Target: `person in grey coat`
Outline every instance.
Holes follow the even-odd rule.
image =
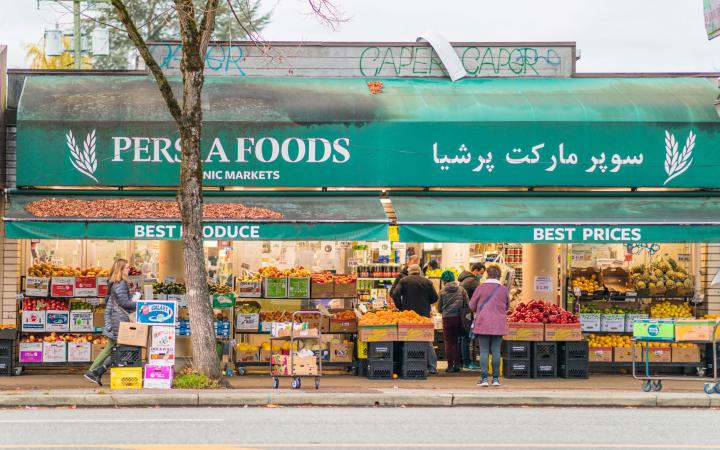
[[[120,323],[130,321],[129,317],[136,309],[136,304],[131,298],[128,284],[129,270],[129,263],[123,259],[118,259],[114,263],[109,281],[108,294],[104,316],[104,323],[103,335],[108,338],[108,343],[101,353],[97,356],[90,368],[84,375],[86,379],[102,386],[101,380],[103,375],[111,366],[111,350],[116,346]]]
[[[446,357],[448,364],[446,372],[451,373],[455,373],[460,371],[461,362],[460,358],[459,339],[462,330],[461,315],[464,306],[467,307],[469,300],[466,290],[455,280],[455,276],[452,271],[446,270],[441,274],[441,280],[445,283],[439,297],[439,310],[442,315],[444,344]]]

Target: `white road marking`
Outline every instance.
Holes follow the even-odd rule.
[[[56,423],[137,423],[160,422],[166,422],[170,423],[175,422],[223,422],[226,420],[219,418],[198,419],[192,418],[169,418],[165,419],[161,418],[149,418],[145,419],[46,419],[16,419],[4,420],[0,419],[0,425],[5,424],[22,424],[26,423],[31,424]]]

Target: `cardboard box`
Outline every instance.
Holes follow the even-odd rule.
[[[583,339],[581,327],[581,323],[575,323],[571,324],[545,324],[545,341],[580,341]]]
[[[81,276],[79,277],[75,277],[74,282],[74,297],[97,297],[98,293],[97,278],[95,277]]]
[[[23,311],[21,319],[22,323],[21,322],[22,332],[44,332],[46,323],[46,311]]]
[[[43,360],[43,342],[37,342],[29,343],[19,342],[19,362],[30,363],[41,363]]]
[[[97,296],[101,298],[103,298],[107,297],[108,293],[109,277],[97,277],[97,284],[98,292]]]
[[[356,333],[357,331],[358,324],[357,320],[352,320],[342,321],[330,318],[329,323],[329,333]]]
[[[681,342],[694,341],[703,341],[708,342],[713,340],[713,334],[715,327],[715,320],[682,319],[675,319],[675,341]]]
[[[540,323],[508,323],[508,335],[504,336],[504,340],[529,341],[544,341],[544,324]]]
[[[49,295],[50,278],[38,277],[25,277],[25,295],[29,296],[46,297]]]
[[[276,278],[263,278],[263,289],[265,298],[287,298],[288,294],[288,279],[285,277],[280,277]]]
[[[148,325],[128,322],[121,322],[119,329],[117,343],[121,345],[124,345],[140,347],[147,347],[150,328]]]
[[[259,313],[252,313],[248,314],[236,314],[236,331],[243,331],[258,332],[260,329],[260,324]]]
[[[106,347],[106,344],[92,344],[91,347],[91,360],[94,361]]]
[[[175,328],[171,326],[151,326],[151,347],[168,347],[175,348]]]
[[[613,347],[613,360],[616,362],[632,362],[632,355],[633,347]],[[635,352],[635,362],[644,362],[644,348],[636,347]]]
[[[60,362],[67,362],[67,342],[43,342],[43,363]]]
[[[392,324],[390,325],[383,325],[361,326],[358,327],[359,337],[360,340],[366,342],[375,342],[398,341],[398,329],[396,325]]]
[[[111,389],[142,389],[143,375],[143,367],[112,367],[110,373]]]
[[[137,301],[137,324],[154,325],[162,325],[175,326],[177,322],[177,302],[168,300],[166,301],[144,300]]]
[[[334,283],[311,283],[311,298],[334,298]]]
[[[399,323],[397,327],[398,341],[422,341],[433,342],[435,337],[435,330],[433,324],[409,324]]]
[[[601,314],[601,324],[600,331],[607,332],[625,332],[625,314]]]
[[[329,346],[329,362],[353,362],[353,353],[354,345],[351,343],[334,344],[332,342]]]
[[[70,322],[69,327],[69,332],[93,332],[95,328],[93,320],[93,312],[90,310],[71,310],[69,318]]]
[[[296,278],[292,277],[288,279],[288,298],[310,298],[310,277]]]
[[[589,362],[613,362],[613,347],[589,347]]]
[[[634,327],[634,321],[639,320],[645,320],[649,318],[649,314],[639,313],[634,314],[626,314],[625,319],[625,332],[629,332],[633,331]]]
[[[308,314],[301,316],[304,322],[308,323],[308,329],[319,329],[322,333],[326,333],[330,331],[330,326],[329,324],[330,320],[327,316],[317,313],[312,315]]]
[[[675,328],[673,319],[646,319],[644,320],[635,320],[633,326],[633,335],[636,339],[659,341],[673,341]]]
[[[143,375],[144,373],[143,387],[153,389],[170,389],[172,386],[172,382],[174,375],[174,371],[173,366],[148,364],[144,366]]]
[[[581,326],[581,331],[585,332],[589,332],[600,331],[601,323],[601,314],[593,313],[580,313],[579,318]]]
[[[51,284],[50,293],[52,297],[74,297],[74,277],[52,277]]]
[[[262,362],[269,362],[271,361],[272,351],[268,349],[262,349],[261,347],[259,354],[259,361]]]
[[[253,298],[257,298],[262,297],[262,281],[237,281],[236,286],[239,297]]]
[[[259,361],[259,354],[258,350],[243,350],[239,351],[236,351],[236,362],[255,362]]]
[[[104,312],[94,312],[92,316],[93,324],[96,329],[100,329],[104,328]]]
[[[188,336],[183,336],[177,337],[176,335],[176,347],[175,349],[177,357],[192,357],[192,351],[191,338]]]
[[[318,371],[317,356],[307,356],[303,357],[299,356],[293,356],[293,367],[291,372],[290,367],[290,355],[282,355],[274,354],[271,358],[271,371],[272,375],[283,376],[295,375],[298,376],[313,376],[318,375]]]
[[[672,362],[672,350],[669,346],[667,347],[660,347],[650,348],[648,356],[648,362],[654,362],[667,363]]]
[[[92,344],[88,342],[89,343],[67,343],[67,362],[90,362],[92,359]]]
[[[161,347],[163,346],[150,346],[148,353],[148,363],[156,365],[166,365],[173,366],[176,360],[175,353],[175,347],[173,346]]]
[[[334,298],[353,298],[357,297],[357,283],[335,283],[334,292]]]
[[[700,362],[701,358],[700,350],[699,346],[696,345],[692,347],[672,347],[671,362],[685,363]]]
[[[58,310],[47,310],[46,313],[46,318],[45,331],[65,332],[69,332],[69,322],[70,312],[65,310],[62,311]]]

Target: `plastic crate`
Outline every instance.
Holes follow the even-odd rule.
[[[427,360],[409,360],[403,362],[400,373],[401,378],[406,379],[423,379],[427,378],[428,373]]]
[[[515,360],[503,358],[502,361],[502,373],[505,378],[531,378],[531,364],[529,359]]]
[[[142,350],[140,347],[122,346],[117,346],[112,349],[111,355],[113,367],[142,367],[143,363],[142,358]]]
[[[383,360],[389,361],[393,361],[394,357],[394,342],[368,342],[368,359]]]
[[[533,342],[533,354],[532,359],[535,361],[541,360],[545,360],[556,361],[558,352],[557,342]]]
[[[402,359],[403,363],[407,361],[418,361],[427,362],[428,356],[428,342],[403,342],[402,345]]]
[[[557,378],[557,369],[558,367],[555,361],[547,359],[545,360],[534,361],[532,365],[533,368],[532,373],[532,378]]]
[[[503,341],[502,350],[501,355],[505,358],[516,360],[530,360],[531,358],[532,346],[530,341]]]
[[[560,377],[565,378],[572,378],[585,379],[589,378],[589,363],[587,359],[582,360],[578,359],[573,360],[571,359],[560,365],[560,369],[559,373]]]
[[[111,382],[111,389],[142,389],[143,373],[142,367],[113,367],[110,374]]]
[[[0,358],[13,358],[14,356],[15,340],[0,340]]]
[[[393,374],[393,370],[394,364],[392,360],[382,359],[370,359],[369,357],[367,365],[367,377],[371,379],[392,379]]]
[[[14,357],[4,357],[0,359],[0,376],[12,376],[14,369]]]
[[[566,361],[581,360],[587,361],[589,357],[588,345],[588,341],[567,341],[560,343],[559,358],[560,362]]]

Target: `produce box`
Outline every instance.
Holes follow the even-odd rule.
[[[143,375],[143,367],[112,367],[110,373],[111,389],[142,389]]]
[[[294,330],[293,334],[295,338],[310,338],[319,336],[319,331],[316,327],[311,329],[309,328],[305,329]],[[277,333],[273,333],[273,337],[290,337],[291,331],[288,329],[278,329]]]
[[[65,332],[69,332],[69,320],[70,312],[66,310],[61,311],[59,310],[47,310],[46,313],[46,318],[45,331]]]
[[[89,343],[67,343],[67,362],[88,362],[92,361],[92,344],[88,342]]]
[[[44,332],[46,323],[46,311],[23,311],[21,319],[21,328],[23,332]]]
[[[242,331],[257,332],[260,330],[260,326],[259,313],[253,313],[249,314],[236,314],[236,331]]]
[[[319,313],[315,314],[307,314],[300,316],[304,322],[308,324],[308,329],[315,329],[319,330],[323,333],[329,332],[329,317],[326,316]]]
[[[41,363],[43,360],[43,342],[19,342],[19,362],[23,363]]]
[[[650,348],[648,356],[648,362],[654,362],[667,363],[672,362],[672,350],[669,346],[667,347],[660,347]]]
[[[109,277],[97,277],[97,284],[98,292],[97,296],[101,298],[103,298],[107,297],[108,293]]]
[[[94,312],[92,315],[93,324],[96,329],[98,329],[102,330],[104,327],[104,311],[102,312]]]
[[[91,360],[94,361],[106,347],[106,344],[94,344],[94,342],[91,346]]]
[[[505,340],[526,341],[544,341],[544,324],[540,323],[513,323],[508,323],[508,334],[504,338]]]
[[[353,298],[357,297],[357,282],[347,283],[337,283],[336,281],[334,288],[334,298]]]
[[[268,349],[262,349],[261,347],[259,354],[259,361],[262,362],[270,362],[271,360],[272,351]]]
[[[589,362],[613,362],[613,347],[589,347]]]
[[[549,323],[545,325],[545,341],[580,341],[583,339],[581,327],[581,323],[563,324],[551,324]]]
[[[636,339],[658,341],[674,341],[674,321],[670,319],[645,319],[643,320],[635,320],[633,326],[633,335]]]
[[[138,324],[153,325],[163,325],[174,326],[177,321],[177,302],[168,300],[166,301],[144,300],[137,301],[137,312],[136,319]]]
[[[672,347],[671,362],[685,363],[700,362],[701,358],[700,350],[699,346],[695,345],[692,347]]]
[[[79,297],[97,297],[98,295],[97,278],[95,277],[84,276],[74,277],[74,296]]]
[[[603,269],[601,274],[602,280],[602,284],[612,291],[624,293],[628,290],[629,279],[627,271],[619,267],[608,267],[610,268]]]
[[[175,346],[150,346],[148,353],[148,363],[155,365],[166,365],[173,366],[175,363]]]
[[[67,362],[67,342],[44,342],[42,351],[43,357],[43,363],[60,362]]]
[[[300,376],[311,376],[318,375],[318,366],[316,356],[293,356],[293,372],[290,371],[290,355],[280,355],[274,354],[271,359],[271,369],[272,375],[281,376],[295,375]]]
[[[435,331],[432,323],[426,324],[419,324],[399,323],[397,333],[398,336],[397,341],[424,341],[433,342],[435,337]]]
[[[359,340],[366,342],[373,342],[398,341],[398,330],[397,325],[393,324],[387,325],[366,325],[358,327],[359,335]]]
[[[171,326],[151,326],[151,347],[170,347],[174,348],[176,339],[175,334],[175,328]]]
[[[262,281],[237,281],[236,287],[239,297],[253,298],[257,298],[262,297]]]
[[[632,362],[632,347],[614,347],[613,349],[614,355],[613,360],[616,362]],[[635,358],[636,362],[644,362],[644,348],[636,348]]]
[[[601,327],[601,314],[593,313],[580,313],[579,318],[582,332],[587,332],[600,331]]]
[[[601,322],[600,331],[605,332],[625,332],[625,314],[601,314]]]
[[[236,361],[241,362],[255,362],[259,361],[259,354],[258,350],[241,350],[236,352]]]
[[[263,289],[265,298],[288,298],[288,281],[287,277],[279,277],[277,278],[263,278]]]
[[[90,310],[71,310],[69,317],[70,322],[69,325],[69,332],[93,332],[95,328],[93,321],[93,312]]]
[[[300,277],[302,278],[288,277],[288,298],[310,298],[310,277]]]
[[[51,282],[51,286],[50,291],[52,297],[74,297],[74,277],[52,277]]]
[[[334,298],[335,292],[335,285],[333,281],[328,283],[311,283],[311,298]]]
[[[186,294],[168,294],[167,296],[167,300],[176,302],[178,308],[187,307],[187,298]]]
[[[675,319],[675,341],[681,342],[686,341],[704,341],[709,342],[713,340],[713,334],[715,327],[715,320],[682,319]]]
[[[124,345],[140,347],[147,347],[150,326],[144,324],[127,322],[121,322],[119,327],[117,343],[121,345]]]
[[[225,293],[221,294],[215,294],[211,295],[211,299],[213,308],[223,309],[221,308],[231,308],[235,306],[235,297],[234,293]]]
[[[353,362],[353,351],[354,345],[351,343],[345,343],[337,344],[331,343],[329,346],[329,362]]]
[[[144,377],[144,382],[143,387],[153,389],[171,389],[174,373],[174,369],[172,365],[164,365],[146,364],[143,371]]]
[[[263,333],[271,333],[272,327],[272,323],[274,322],[267,321],[263,321],[261,322],[260,323],[260,332]]]
[[[648,291],[650,296],[660,296],[665,294],[666,292],[666,288],[664,287],[652,287],[648,289]]]
[[[25,295],[32,296],[47,297],[49,294],[50,278],[34,277],[25,277]]]
[[[331,315],[329,319],[329,331],[332,333],[357,333],[357,317],[354,310],[350,309],[332,309],[329,311]],[[335,317],[337,315],[340,317]]]
[[[625,314],[625,332],[629,332],[633,331],[634,323],[635,320],[645,320],[649,318],[649,314],[639,313],[632,314]]]

